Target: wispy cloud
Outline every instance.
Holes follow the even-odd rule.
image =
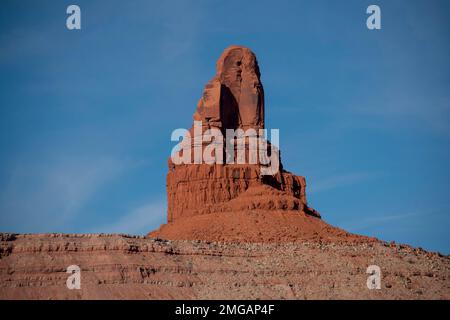
[[[340,187],[352,185],[357,184],[371,179],[375,179],[383,174],[379,172],[355,172],[357,173],[352,173],[337,175],[315,182],[311,181],[308,189],[308,193],[313,194],[333,189]]]
[[[386,90],[375,102],[371,102],[356,104],[348,110],[356,115],[365,116],[369,126],[377,126],[382,128],[391,123],[397,126],[410,127],[419,127],[423,130],[430,130],[435,133],[439,133],[448,135],[450,131],[448,124],[450,117],[450,97],[447,93],[437,92],[431,95],[428,92],[424,93],[422,88],[416,88],[420,85],[403,85],[393,84],[394,89]],[[375,117],[378,121],[373,121]]]
[[[412,209],[408,211],[400,213],[391,211],[383,212],[384,211],[375,212],[361,216],[356,220],[351,220],[343,223],[339,226],[350,229],[353,231],[360,231],[375,228],[385,229],[387,225],[392,226],[400,223],[404,226],[405,224],[400,222],[403,221],[414,222],[416,226],[422,229],[425,227],[423,221],[420,219],[424,219],[429,222],[434,219],[448,218],[449,207],[445,205],[441,207],[438,206],[433,208],[423,208],[422,210]]]
[[[95,233],[116,233],[139,234],[145,234],[157,227],[165,221],[166,213],[166,204],[165,200],[157,200],[153,202],[150,202],[138,207],[123,215],[116,221],[110,224],[104,225],[97,228],[93,228],[91,231]]]
[[[423,214],[423,213],[405,213],[397,214],[399,213],[387,214],[379,214],[371,215],[371,218],[362,218],[356,221],[351,221],[340,226],[346,229],[350,230],[354,232],[359,232],[376,227],[381,227],[389,223],[400,220],[417,217]]]
[[[107,183],[121,174],[130,164],[126,161],[104,156],[105,157],[64,157],[50,160],[36,159],[15,163],[11,170],[8,179],[1,189],[0,200],[0,218],[2,231],[39,232],[57,230],[62,227],[81,210],[86,203]]]

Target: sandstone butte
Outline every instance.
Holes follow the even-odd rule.
[[[168,223],[144,237],[112,234],[0,234],[0,299],[450,299],[450,258],[446,256],[405,245],[400,245],[350,233],[325,223],[318,212],[307,204],[305,178],[286,171],[281,164],[279,172],[270,176],[260,176],[260,164],[174,164],[169,158],[167,179]],[[202,121],[202,132],[215,127],[223,132],[227,129],[264,129],[264,93],[257,59],[249,49],[241,46],[231,46],[224,51],[217,63],[217,73],[206,86],[193,117],[195,121]],[[366,272],[368,265],[378,265],[382,271],[381,290],[369,290],[366,285],[368,276]],[[70,290],[66,287],[67,269],[71,264],[81,267],[81,290]]]
[[[262,242],[299,241],[307,239],[359,239],[359,237],[333,227],[321,220],[318,212],[308,206],[306,198],[306,182],[304,177],[295,175],[283,169],[281,162],[279,171],[273,175],[260,175],[260,162],[253,164],[176,164],[169,158],[169,171],[167,177],[168,223],[148,235],[168,239]],[[202,133],[209,129],[217,128],[225,138],[227,129],[257,130],[264,129],[264,90],[260,78],[260,72],[256,56],[250,49],[240,46],[231,46],[222,53],[216,64],[216,75],[208,82],[198,103],[193,119],[202,123]],[[249,142],[244,140],[246,156],[248,161]],[[192,159],[194,152],[193,138],[190,146]],[[194,130],[190,129],[191,137],[195,136]]]

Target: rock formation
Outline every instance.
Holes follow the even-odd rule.
[[[167,175],[168,224],[150,235],[164,237],[165,233],[160,231],[172,228],[177,229],[178,235],[182,237],[183,230],[176,227],[176,223],[181,219],[184,224],[199,220],[198,216],[207,214],[228,213],[235,214],[236,212],[251,213],[264,211],[268,213],[278,211],[296,213],[299,217],[305,214],[319,219],[321,214],[308,206],[305,192],[306,182],[304,177],[295,175],[284,170],[280,160],[278,171],[272,175],[262,175],[260,158],[256,163],[237,164],[237,162],[220,164],[193,163],[189,164],[176,164],[169,158],[169,171]],[[264,90],[260,78],[260,72],[256,56],[250,49],[240,46],[231,46],[222,53],[216,65],[216,74],[206,85],[193,117],[194,121],[201,121],[201,130],[196,133],[193,126],[189,132],[194,139],[188,142],[191,152],[190,159],[194,162],[195,137],[204,134],[207,130],[216,129],[226,138],[227,129],[255,130],[258,139],[264,139],[259,133],[259,129],[264,129]],[[238,140],[242,138],[245,151],[245,160],[249,160],[249,152],[251,145],[245,136],[234,140],[234,151],[237,151]],[[270,152],[279,152],[266,140]],[[196,142],[201,144],[201,153],[205,150],[205,142]],[[248,215],[237,218],[242,221],[249,218]],[[229,223],[225,223],[225,228],[232,227]],[[222,159],[227,157],[224,149]]]
[[[316,211],[308,207],[305,192],[305,179],[288,172],[281,167],[275,175],[260,175],[261,163],[245,164],[176,164],[169,160],[169,172],[167,176],[168,223],[146,237],[103,234],[47,234],[25,235],[0,233],[0,299],[450,299],[450,258],[439,254],[349,233],[324,222]],[[227,129],[264,129],[264,95],[257,61],[254,54],[247,48],[233,46],[225,50],[218,62],[216,76],[208,83],[194,115],[194,121],[202,121],[201,133],[213,128],[223,132]],[[374,264],[380,266],[383,275],[381,291],[367,289],[367,267]],[[68,277],[67,267],[75,264],[81,271],[81,289],[69,290],[66,285]],[[190,142],[188,150],[199,146]],[[245,150],[250,150],[250,144],[244,143]]]
[[[249,244],[245,243],[225,244],[196,241],[169,241],[133,236],[114,235],[52,234],[28,235],[0,234],[0,299],[257,299],[450,299],[449,285],[450,258],[402,245],[394,245],[377,241],[365,242],[363,238],[334,238],[333,242],[322,243],[318,242]],[[368,290],[366,268],[372,264],[380,265],[383,274],[381,290]],[[78,265],[81,270],[81,290],[70,290],[65,286],[69,275],[66,271],[69,265]]]
[[[197,109],[194,115],[194,120],[202,121],[207,126],[211,126],[221,128],[235,129],[240,128],[245,129],[252,128],[257,129],[264,128],[264,92],[262,84],[260,80],[260,73],[258,63],[255,55],[247,48],[239,46],[231,46],[223,52],[216,65],[216,74],[205,87],[203,94],[197,105]]]

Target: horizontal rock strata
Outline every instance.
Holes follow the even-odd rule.
[[[375,241],[317,242],[274,244],[231,244],[196,241],[169,241],[151,238],[116,235],[66,235],[58,234],[24,235],[0,234],[0,299],[231,299],[450,299],[450,259],[424,250]],[[367,276],[366,267],[373,264],[379,265],[382,271],[382,290],[369,290],[366,286]],[[70,265],[78,265],[81,269],[81,290],[69,290],[66,286],[67,275],[66,268]]]

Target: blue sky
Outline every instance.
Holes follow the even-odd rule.
[[[2,1],[0,15],[0,232],[118,232],[143,234],[159,226],[166,218],[165,178],[168,158],[174,143],[169,140],[172,129],[190,127],[196,105],[205,84],[214,74],[216,61],[223,49],[232,44],[247,45],[255,52],[259,60],[266,97],[266,123],[268,128],[279,128],[283,164],[286,169],[307,178],[309,204],[320,212],[327,222],[355,232],[450,253],[450,151],[450,42],[449,1],[443,1],[129,1],[7,1]],[[82,31],[68,31],[65,26],[67,6],[74,3],[82,8]],[[381,6],[382,30],[371,31],[366,28],[366,9],[371,3]]]

